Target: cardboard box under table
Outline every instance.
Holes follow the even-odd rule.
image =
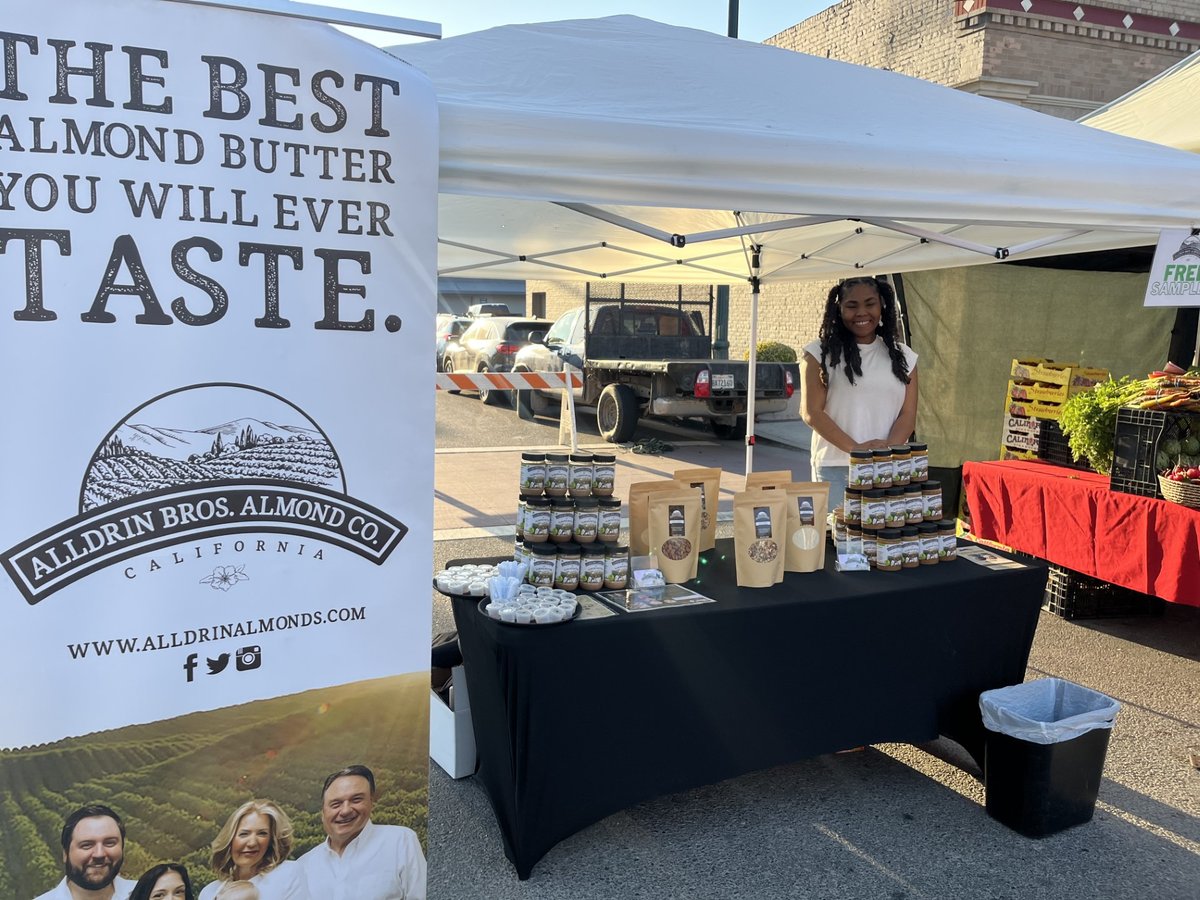
[[[500,623],[479,612],[477,599],[451,598],[471,693],[471,712],[479,757],[477,777],[490,797],[507,855],[523,880],[546,852],[564,838],[624,808],[660,796],[829,752],[878,742],[925,742],[946,734],[982,761],[984,733],[978,702],[979,692],[1023,680],[1047,572],[1038,560],[1000,571],[961,560],[892,573],[837,573],[830,553],[824,572],[792,574],[771,588],[743,589],[736,587],[732,541],[725,539],[704,557],[699,580],[687,584],[716,602],[534,628]]]
[[[457,779],[473,774],[476,768],[477,756],[471,718],[470,703],[464,667],[460,665],[448,670],[434,670],[434,680],[430,695],[430,757],[451,777]],[[453,685],[453,709],[448,702],[449,685]]]

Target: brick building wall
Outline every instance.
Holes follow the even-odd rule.
[[[1055,116],[1074,119],[1122,95],[1200,48],[1200,7],[1192,0],[1068,3],[1061,0],[1028,0],[1028,10],[1017,0],[845,0],[769,39],[766,43],[801,52],[885,69],[1015,103]]]

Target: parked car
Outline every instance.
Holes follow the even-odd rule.
[[[483,303],[473,304],[468,307],[468,316],[472,317],[491,316],[513,316],[512,312],[506,304],[493,302],[487,302]]]
[[[449,342],[442,362],[444,372],[506,372],[511,370],[514,357],[521,348],[529,344],[531,334],[543,335],[550,324],[547,320],[512,317],[483,317],[472,321],[470,326],[456,340]],[[508,391],[482,389],[478,392],[482,401],[492,405],[508,400]]]
[[[447,352],[448,344],[458,338],[469,326],[473,320],[467,317],[444,313],[436,316],[436,371],[442,371],[442,364]]]

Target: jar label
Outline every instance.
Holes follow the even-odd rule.
[[[564,464],[557,463],[548,465],[546,473],[546,489],[566,490],[569,479],[569,467]]]
[[[550,512],[545,510],[536,510],[538,511],[527,510],[525,525],[525,533],[532,535],[548,535],[551,521]]]
[[[859,487],[871,487],[874,483],[875,467],[873,462],[852,462],[850,466],[849,475],[849,485]]]
[[[521,487],[540,490],[544,487],[546,475],[546,468],[544,464],[531,464],[521,463]]]
[[[594,473],[592,482],[594,490],[603,490],[611,492],[614,486],[615,480],[615,465],[607,464],[599,464],[594,467]]]
[[[556,568],[556,559],[549,557],[533,557],[528,581],[536,586],[553,586]]]

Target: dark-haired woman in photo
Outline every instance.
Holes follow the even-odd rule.
[[[195,900],[190,880],[186,868],[179,863],[162,863],[151,868],[139,879],[129,895],[129,900]]]
[[[830,510],[842,504],[848,478],[849,451],[859,449],[879,449],[907,442],[915,427],[918,397],[916,365],[918,356],[898,339],[896,295],[888,281],[872,277],[855,277],[838,282],[828,294],[818,340],[804,346],[801,363],[803,388],[801,410],[804,421],[812,428],[811,460],[813,479],[830,483]]]

